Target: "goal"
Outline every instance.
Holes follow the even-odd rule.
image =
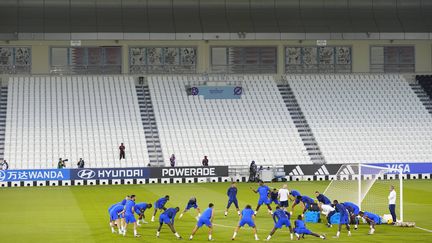
[[[363,164],[346,164],[341,167],[335,176],[334,176],[324,192],[324,194],[332,200],[337,200],[340,202],[352,202],[358,205],[361,210],[375,213],[381,216],[390,213],[388,207],[388,198],[390,186],[394,186],[397,193],[399,207],[396,211],[397,216],[400,221],[403,221],[403,181],[402,170],[398,168],[392,168]]]

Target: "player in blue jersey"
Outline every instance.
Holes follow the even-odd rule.
[[[341,203],[345,206],[349,213],[351,222],[354,222],[355,226],[354,227],[355,230],[357,230],[359,221],[357,216],[358,216],[360,211],[359,207],[355,204],[351,202],[343,202],[345,203]]]
[[[141,222],[145,224],[149,223],[145,221],[145,216],[144,212],[148,209],[152,208],[152,204],[150,203],[146,203],[142,202],[144,203],[137,203],[134,208],[135,209],[135,213],[137,214],[139,218],[138,217],[137,225],[140,226],[139,220],[143,221]]]
[[[112,205],[108,210],[109,213],[113,207],[118,204],[120,204],[124,206],[126,203],[130,198],[129,194],[128,196],[127,194],[126,198],[121,201],[117,203]]]
[[[375,225],[381,223],[381,219],[379,215],[368,212],[366,212],[360,211],[359,214],[360,217],[364,218],[369,225],[370,227],[369,233],[367,234],[373,235],[375,231]]]
[[[294,208],[298,203],[300,203],[299,199],[298,201],[297,198],[299,196],[301,196],[301,193],[299,191],[295,190],[291,190],[289,194],[289,198],[291,202],[293,202],[291,207],[291,211],[290,213],[292,216]]]
[[[168,226],[177,238],[178,239],[182,239],[182,238],[176,231],[174,227],[174,220],[177,213],[180,210],[179,207],[175,207],[177,208],[169,208],[167,209],[160,215],[159,220],[159,227],[157,231],[156,236],[158,237],[160,236],[160,232],[163,225],[164,224],[168,225]]]
[[[310,209],[311,206],[314,202],[315,201],[311,198],[307,196],[303,195],[304,196],[298,196],[296,200],[297,201],[299,202],[296,204],[302,203],[304,207],[303,211],[303,215],[308,209]]]
[[[228,215],[228,211],[232,203],[233,204],[234,204],[236,208],[238,215],[240,215],[240,212],[238,204],[237,195],[238,189],[237,191],[236,183],[234,182],[232,182],[231,185],[227,191],[228,201],[228,202],[224,215],[226,216]]]
[[[272,209],[270,205],[270,201],[268,197],[270,190],[270,188],[266,185],[265,185],[263,181],[259,181],[259,186],[257,190],[255,190],[252,188],[251,187],[252,191],[259,194],[259,198],[257,207],[256,208],[255,213],[256,215],[258,211],[262,204],[266,204],[268,209],[269,213],[272,214]]]
[[[281,228],[284,226],[289,228],[291,240],[293,240],[293,232],[290,221],[290,214],[282,209],[281,210],[280,206],[277,206],[275,212],[273,213],[274,227],[266,239],[266,241],[269,241],[273,235],[276,231],[276,230]]]
[[[272,188],[274,189],[270,192],[270,204],[273,203],[277,205],[279,205],[278,197],[279,195],[278,190],[276,188]]]
[[[349,213],[345,206],[342,204],[341,204],[336,200],[334,200],[333,203],[335,207],[335,211],[339,213],[340,214],[340,218],[338,230],[336,235],[335,238],[339,238],[342,226],[342,225],[346,225],[346,229],[348,230],[348,236],[351,236],[349,221]]]
[[[154,222],[156,214],[158,210],[163,211],[161,210],[166,210],[165,204],[169,201],[169,195],[166,195],[166,196],[159,199],[154,203],[154,212],[151,221]]]
[[[320,204],[329,205],[331,205],[331,200],[323,194],[322,194],[318,191],[315,192],[315,193],[317,200]]]
[[[125,226],[123,230],[123,236],[125,236],[127,231],[127,227],[129,224],[133,224],[134,226],[134,237],[140,237],[140,236],[137,232],[137,225],[136,220],[134,216],[135,199],[135,195],[131,195],[130,198],[131,199],[127,201],[124,207],[125,213]]]
[[[119,203],[110,207],[109,215],[110,217],[110,224],[112,232],[113,233],[115,233],[115,226],[117,226],[119,234],[122,234],[123,230],[123,222],[124,206]]]
[[[192,232],[189,238],[189,240],[192,240],[194,236],[198,229],[205,225],[209,228],[208,236],[208,240],[212,241],[213,240],[212,235],[213,227],[212,223],[214,216],[214,204],[212,203],[210,203],[208,208],[203,212]]]
[[[302,217],[300,214],[297,219],[296,221],[295,219],[294,226],[295,224],[294,232],[297,238],[297,240],[300,240],[300,237],[304,238],[304,235],[311,235],[317,237],[318,237],[324,240],[327,237],[324,235],[320,235],[312,232],[308,229],[306,227],[305,223],[302,219]]]
[[[182,218],[185,212],[186,212],[192,208],[196,209],[196,210],[198,213],[197,219],[198,218],[201,216],[199,207],[198,207],[197,203],[197,199],[195,197],[191,197],[188,202],[185,209],[184,210],[180,215],[179,218]]]
[[[259,240],[258,236],[257,235],[257,231],[256,226],[254,221],[255,215],[255,214],[250,205],[246,205],[245,209],[242,210],[239,223],[235,230],[233,234],[232,240],[235,240],[235,238],[240,228],[247,224],[248,226],[253,228],[253,232],[254,234],[255,240]]]

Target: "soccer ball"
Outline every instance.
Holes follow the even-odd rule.
[[[383,217],[383,222],[386,222],[388,224],[392,224],[393,222],[392,216],[389,214],[384,214]]]

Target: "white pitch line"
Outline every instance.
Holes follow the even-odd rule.
[[[235,229],[236,227],[237,226],[232,227],[234,226],[228,226],[220,224],[216,224],[214,223],[213,225],[226,228],[230,228]],[[247,227],[243,227],[243,229],[251,229],[253,228]],[[271,231],[272,230],[260,229],[261,230]]]
[[[416,228],[427,232],[432,233],[432,230],[427,229],[416,226],[414,227]]]

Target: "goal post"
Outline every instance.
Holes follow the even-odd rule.
[[[333,200],[337,200],[340,202],[352,202],[357,204],[361,210],[369,211],[380,215],[389,214],[388,203],[389,188],[393,185],[397,193],[399,205],[397,215],[400,221],[403,221],[403,182],[402,169],[385,167],[368,164],[347,164],[342,166],[334,176],[324,192],[324,194]]]

